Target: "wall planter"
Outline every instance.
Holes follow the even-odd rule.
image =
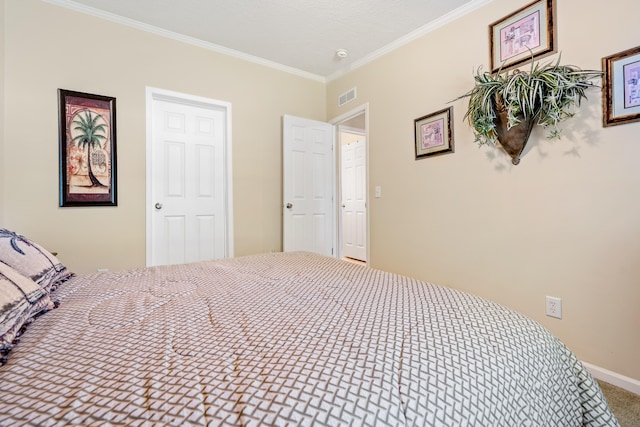
[[[532,129],[536,123],[547,129],[549,138],[560,138],[559,123],[574,115],[574,108],[579,106],[588,88],[598,86],[593,81],[602,75],[602,71],[590,70],[582,70],[573,66],[559,65],[559,62],[541,65],[532,61],[530,70],[526,72],[516,70],[511,73],[498,71],[494,74],[477,71],[475,77],[476,84],[473,89],[457,99],[469,97],[469,104],[465,117],[474,129],[475,141],[480,145],[498,142],[511,158],[514,165],[518,164]]]

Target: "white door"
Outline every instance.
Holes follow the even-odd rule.
[[[334,190],[334,156],[333,152],[334,136],[334,128],[331,124],[290,116],[284,116],[283,123],[283,248],[285,252],[294,251],[308,251],[330,256],[333,255],[335,230],[334,221],[335,213],[333,200]]]
[[[151,95],[150,105],[151,129],[149,155],[151,172],[148,187],[148,219],[150,223],[148,239],[147,265],[166,265],[224,258],[232,255],[228,252],[229,222],[227,217],[230,195],[227,190],[228,174],[227,161],[227,119],[228,109],[223,106],[174,98],[170,96],[158,96]]]
[[[342,256],[366,262],[366,161],[366,143],[364,137],[358,140],[342,146],[341,160],[342,170]]]

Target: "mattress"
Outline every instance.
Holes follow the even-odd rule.
[[[72,278],[51,294],[61,305],[31,324],[0,370],[0,425],[62,426],[66,425],[205,426],[618,426],[593,376],[564,344],[535,321],[500,305],[469,294],[402,276],[309,253],[282,253],[172,266],[145,268],[116,273],[99,273]]]

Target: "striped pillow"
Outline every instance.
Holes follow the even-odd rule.
[[[19,273],[31,279],[42,287],[45,291],[49,292],[53,290],[61,283],[73,276],[61,262],[52,254],[41,246],[25,237],[3,228],[0,228],[0,261],[11,267]]]
[[[32,280],[23,276],[4,263],[0,262],[0,365],[4,364],[10,351],[15,343],[15,339],[19,336],[25,326],[33,321],[34,316],[47,311],[55,307],[48,293]]]

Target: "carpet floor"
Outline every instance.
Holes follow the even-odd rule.
[[[598,382],[614,414],[622,427],[640,427],[640,396],[628,391],[599,380]]]

